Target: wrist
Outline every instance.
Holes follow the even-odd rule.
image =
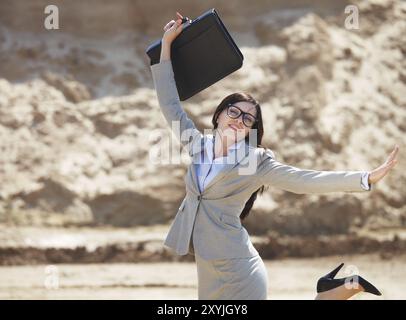
[[[171,48],[170,43],[164,42],[162,42],[161,47],[161,52],[160,59],[161,61],[166,60],[170,60],[171,58]]]
[[[172,42],[173,41],[169,40],[165,39],[167,38],[162,38],[161,42],[161,46],[164,47],[169,47],[170,49]]]

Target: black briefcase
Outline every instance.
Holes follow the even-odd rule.
[[[172,43],[171,48],[171,59],[176,83],[180,100],[184,101],[242,67],[244,57],[225,27],[215,9],[212,9],[195,19],[185,23],[182,31]],[[161,44],[161,39],[152,44],[147,48],[146,53],[149,57],[152,65],[160,62]]]

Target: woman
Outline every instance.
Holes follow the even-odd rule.
[[[198,279],[198,299],[266,299],[268,278],[265,266],[241,222],[249,213],[258,194],[264,190],[264,186],[271,185],[296,193],[359,192],[371,190],[371,185],[382,179],[396,163],[397,147],[383,165],[369,173],[365,171],[325,171],[305,170],[283,164],[275,160],[273,152],[260,146],[264,131],[260,106],[254,98],[246,93],[236,93],[225,97],[215,111],[213,117],[214,135],[204,135],[198,130],[182,108],[178,95],[171,62],[171,43],[180,33],[183,27],[181,14],[177,13],[178,17],[177,21],[172,20],[165,26],[162,41],[160,63],[150,66],[161,110],[168,123],[174,130],[183,147],[185,147],[192,159],[185,178],[186,188],[186,195],[179,208],[164,244],[180,255],[194,254],[197,265]],[[348,288],[348,281],[334,279],[335,271],[318,280],[318,299],[334,299],[347,298],[356,292],[369,290],[367,282],[355,280],[360,286]]]

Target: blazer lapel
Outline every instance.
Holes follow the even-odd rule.
[[[249,154],[249,152],[250,148],[248,144],[244,142],[240,149],[236,149],[233,159],[235,159],[236,160],[231,163],[226,163],[220,172],[210,181],[206,187],[203,192],[204,193],[215,184],[224,178],[230,173],[232,169],[236,168],[242,160],[246,158]]]
[[[211,137],[205,134],[204,139],[200,140],[202,141],[202,146],[201,150],[205,151],[203,157],[201,153],[197,154],[195,154],[192,163],[190,175],[192,181],[191,182],[193,186],[193,188],[196,193],[196,194],[200,194],[200,189],[198,183],[198,178],[196,172],[196,167],[203,161],[205,161],[205,157],[209,156],[211,156],[206,154],[206,149],[207,145],[212,146],[212,141],[207,141],[211,139]]]

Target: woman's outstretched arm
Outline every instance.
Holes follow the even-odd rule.
[[[195,153],[200,151],[201,145],[202,133],[198,130],[193,122],[187,115],[181,105],[177,89],[170,57],[171,47],[172,42],[181,31],[184,26],[179,23],[172,20],[164,27],[165,33],[161,43],[161,56],[160,63],[151,66],[151,70],[160,108],[168,124],[175,135],[191,156]]]
[[[372,190],[371,188],[367,189],[363,187],[362,178],[366,176],[369,184],[379,181],[373,178],[377,176],[376,170],[381,170],[378,172],[383,172],[381,167],[370,172],[364,171],[320,171],[303,169],[278,162],[275,158],[273,152],[269,150],[265,150],[263,154],[262,161],[258,167],[257,174],[260,181],[265,185],[275,186],[284,190],[299,194],[304,194],[338,192],[359,192]],[[385,175],[396,162],[396,154],[391,154],[392,160],[386,167]],[[381,179],[384,175],[380,175]]]

